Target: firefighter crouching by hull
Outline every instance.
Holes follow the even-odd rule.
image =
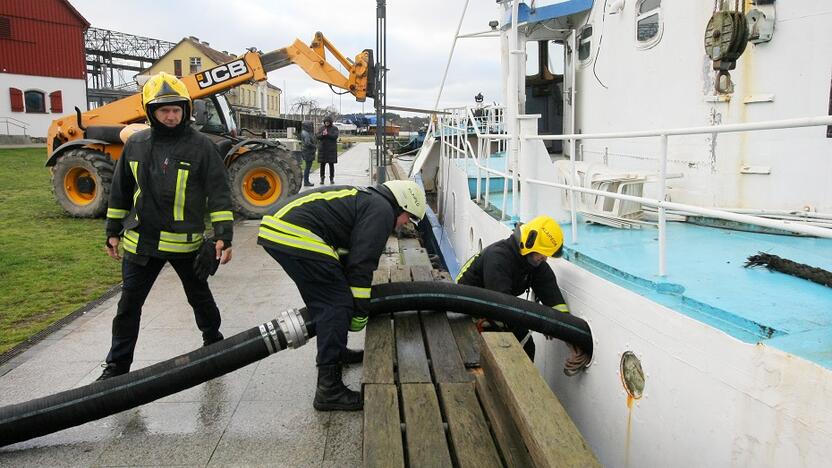
[[[295,283],[316,324],[318,379],[313,405],[318,411],[347,410],[360,410],[363,406],[361,394],[346,387],[342,380],[342,364],[361,361],[363,351],[347,352],[347,331],[360,332],[366,324],[373,272],[392,232],[412,219],[416,223],[425,216],[425,193],[415,182],[396,180],[372,187],[335,186],[308,191],[284,201],[274,215],[264,217],[261,223],[258,242],[282,267]]]
[[[481,252],[468,260],[462,267],[456,279],[459,284],[479,287],[515,296],[522,294],[530,289],[534,292],[535,298],[543,304],[552,307],[554,313],[569,313],[569,309],[559,288],[553,271],[546,261],[550,257],[561,257],[563,247],[563,233],[557,222],[548,216],[540,216],[527,223],[518,225],[511,236],[488,246]],[[480,320],[480,328],[503,329],[513,332],[531,360],[534,360],[535,346],[529,330],[524,328]],[[572,375],[585,366],[588,358],[579,348],[569,344],[572,354],[567,361],[565,371],[568,375]]]
[[[116,260],[121,259],[118,248],[120,243],[125,251],[122,266],[123,285],[117,313],[113,320],[111,348],[106,359],[106,366],[99,381],[129,372],[138,336],[142,306],[164,264],[170,262],[181,281],[206,345],[224,339],[219,330],[221,321],[220,314],[207,282],[208,273],[212,274],[218,264],[230,262],[233,227],[230,192],[222,159],[211,141],[190,126],[191,100],[184,84],[172,75],[161,73],[152,77],[143,87],[142,102],[151,128],[132,135],[126,143],[122,156],[116,164],[106,223],[107,253]],[[215,243],[204,239],[204,220],[207,211],[213,226]]]

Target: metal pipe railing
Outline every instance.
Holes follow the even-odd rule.
[[[760,122],[677,128],[659,130],[586,134],[550,135],[521,135],[520,140],[569,140],[572,184],[562,184],[524,177],[525,182],[568,190],[572,225],[572,241],[578,243],[576,193],[584,193],[634,202],[657,207],[659,238],[659,276],[666,276],[666,209],[675,210],[797,233],[825,238],[832,238],[832,229],[808,225],[790,220],[777,220],[734,212],[665,201],[668,157],[668,140],[671,136],[726,133],[796,128],[832,125],[832,116],[813,117]],[[659,137],[660,150],[659,167],[659,200],[585,188],[577,185],[576,140],[635,138]],[[475,153],[471,144],[467,143],[466,159],[470,151],[472,159],[478,170],[477,200],[481,199],[479,173],[484,170],[486,176],[486,200],[489,192],[489,174],[495,174],[504,178],[503,220],[504,219],[507,194],[508,174],[492,169],[481,163],[483,159],[487,162],[492,142],[498,142],[498,146],[509,142],[515,136],[504,133],[481,133],[478,125],[474,125],[476,135],[480,141],[485,140],[485,145],[478,145],[479,154]],[[491,108],[488,116],[497,118],[498,108]],[[470,121],[476,121],[469,108],[467,114]],[[516,173],[512,178],[515,183]]]

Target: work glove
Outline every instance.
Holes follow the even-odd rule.
[[[215,274],[219,266],[220,262],[216,257],[216,243],[212,240],[206,240],[200,248],[198,253],[193,262],[193,268],[197,278],[201,281],[206,281],[209,276]]]
[[[366,299],[354,298],[354,310],[349,329],[352,332],[358,332],[364,329],[368,320],[369,304],[370,300]]]

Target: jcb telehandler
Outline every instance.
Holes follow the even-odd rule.
[[[236,211],[246,217],[257,218],[269,213],[277,202],[298,191],[302,181],[300,166],[285,146],[275,141],[259,138],[244,138],[238,132],[228,103],[223,93],[240,84],[265,80],[268,72],[294,64],[298,65],[313,79],[350,92],[360,102],[374,95],[374,75],[372,50],[366,48],[351,61],[343,55],[318,31],[309,46],[297,39],[289,46],[264,54],[251,49],[233,61],[182,78],[193,100],[195,125],[215,141],[227,167]],[[51,168],[53,191],[58,202],[70,215],[78,217],[101,217],[106,211],[115,161],[120,157],[125,141],[146,118],[139,93],[86,112],[76,109],[76,113],[56,119],[50,126],[47,142],[48,158],[46,166]],[[341,63],[348,76],[341,73],[326,60],[327,50]]]

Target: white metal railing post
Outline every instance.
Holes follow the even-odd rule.
[[[571,55],[571,74],[570,105],[572,132],[574,134],[577,127],[576,120],[576,73],[577,43],[576,31],[574,28],[569,36]],[[578,240],[576,196],[575,191],[570,189],[569,193],[570,205],[570,214],[572,238],[572,243],[577,244]],[[577,182],[576,145],[576,140],[574,137],[569,140],[570,144],[571,177],[570,186],[574,186]]]
[[[660,277],[666,276],[666,209],[661,204],[658,208],[658,233],[659,263],[658,268]],[[661,155],[659,173],[660,171],[659,194],[658,200],[662,201],[666,201],[666,185],[667,167],[668,145],[668,136],[663,133],[660,138]]]

